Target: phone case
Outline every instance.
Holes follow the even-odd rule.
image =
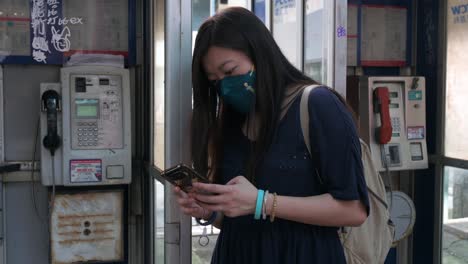
[[[183,164],[179,164],[166,170],[165,169],[161,175],[163,178],[167,180],[174,185],[179,187],[185,192],[189,192],[192,187],[192,183],[195,182],[209,183],[209,180],[205,177],[204,177],[199,174],[194,170]]]

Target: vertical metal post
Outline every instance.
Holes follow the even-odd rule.
[[[4,67],[0,66],[0,162],[4,162],[5,161],[4,158],[4,111],[3,88],[3,68]]]
[[[148,78],[147,83],[148,81],[149,105],[150,112],[149,114],[150,126],[148,127],[150,131],[148,140],[150,145],[149,160],[152,164],[154,163],[155,119],[154,117],[155,113],[154,93],[155,93],[155,48],[156,16],[156,12],[157,0],[149,0],[146,7],[147,9],[146,13],[147,13],[145,24],[147,25],[147,29],[145,33],[146,36],[144,45],[146,46],[148,52],[146,60],[148,60],[148,69],[146,69]],[[148,222],[144,224],[149,228],[144,236],[147,243],[145,243],[146,247],[145,257],[146,261],[150,261],[151,264],[155,264],[156,248],[155,246],[156,242],[156,237],[155,214],[156,210],[155,201],[156,194],[154,180],[152,177],[145,177],[148,192],[146,193],[147,205],[147,209],[146,211],[148,214],[146,218]]]
[[[347,0],[336,0],[334,9],[335,9],[334,17],[335,24],[331,30],[333,35],[334,43],[334,57],[330,57],[334,59],[334,67],[333,88],[338,92],[344,97],[346,98],[346,71],[347,49]]]
[[[265,23],[268,29],[272,32],[271,30],[272,28],[272,18],[271,20],[272,14],[272,10],[271,5],[272,7],[272,2],[269,0],[265,0]]]
[[[324,25],[322,25],[324,29],[323,38],[323,51],[322,68],[322,72],[325,70],[325,74],[322,73],[323,77],[325,81],[324,83],[330,87],[334,87],[335,83],[334,84],[335,75],[334,77],[335,69],[334,71],[335,65],[334,55],[335,49],[335,39],[334,35],[335,19],[335,1],[324,1],[323,5],[324,11]],[[327,65],[324,68],[323,65]]]
[[[0,175],[1,179],[0,180],[0,221],[0,227],[1,231],[0,238],[0,263],[6,263],[6,241],[4,233],[6,221],[4,221],[5,212],[4,207],[5,209],[4,189],[3,176],[5,175]],[[4,114],[3,81],[3,67],[0,66],[0,162],[4,162]]]
[[[165,167],[169,167],[181,162],[189,164],[190,160],[189,144],[190,118],[192,106],[191,73],[191,47],[192,43],[191,38],[192,34],[191,29],[191,12],[192,8],[190,0],[178,0],[174,1],[166,1],[165,34],[166,37],[165,66]],[[175,264],[180,264],[191,263],[191,218],[181,214],[181,213],[176,203],[172,188],[165,188],[165,210],[166,216],[165,233],[166,263]]]
[[[448,5],[447,1],[439,1],[439,22],[438,26],[439,30],[438,37],[438,48],[437,55],[438,59],[437,63],[438,65],[437,70],[438,82],[437,97],[436,136],[437,134],[436,143],[435,185],[434,224],[433,263],[442,263],[442,259],[443,219],[443,213],[444,174],[444,164],[440,161],[445,159],[445,138],[446,90],[447,50],[447,13]]]
[[[305,14],[304,1],[297,1],[297,7],[296,5],[297,11],[296,11],[298,22],[297,20],[298,32],[298,37],[297,46],[296,48],[297,52],[296,56],[297,56],[299,70],[303,71],[304,69],[304,53],[305,55],[304,48],[304,38],[305,40],[304,33],[304,28]]]

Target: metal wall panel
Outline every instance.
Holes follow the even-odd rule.
[[[5,225],[6,264],[23,264],[27,263],[42,264],[49,264],[49,259],[48,221],[47,216],[48,209],[47,189],[38,183],[35,184],[35,201],[37,209],[37,214],[35,207],[32,192],[32,184],[23,182],[21,183],[8,183],[4,185],[5,197],[5,209],[4,213]]]
[[[39,95],[41,82],[60,82],[60,74],[58,66],[33,66],[11,65],[4,65],[4,123],[5,161],[32,160],[33,145],[40,108],[40,102]]]

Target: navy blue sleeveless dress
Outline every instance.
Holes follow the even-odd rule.
[[[303,197],[329,193],[336,199],[345,200],[361,200],[368,210],[369,206],[366,185],[363,172],[359,139],[352,117],[346,108],[333,93],[326,88],[320,87],[313,90],[309,95],[310,135],[314,157],[312,162],[303,138],[300,122],[300,95],[296,98],[279,125],[277,134],[257,173],[256,184],[257,188],[274,192],[282,196],[290,196]],[[231,218],[224,216],[220,234],[212,258],[211,264],[293,264],[318,263],[331,264],[346,263],[342,247],[335,227],[325,227],[305,224],[276,218],[273,223],[268,220],[254,220],[252,215]],[[248,140],[240,130],[225,143],[222,173],[222,180],[224,184],[236,176],[244,175],[245,159],[250,148]],[[314,163],[318,168],[325,183],[321,184],[314,172]]]

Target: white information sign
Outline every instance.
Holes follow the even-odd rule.
[[[358,5],[348,5],[348,9],[347,38],[347,66],[357,66],[358,38]]]
[[[30,49],[30,21],[29,0],[22,0],[6,1],[0,1],[0,64],[6,56],[28,56],[31,54]]]
[[[398,6],[374,5],[362,5],[362,20],[361,27],[362,31],[361,38],[361,65],[366,66],[406,66],[407,26],[407,8]]]

